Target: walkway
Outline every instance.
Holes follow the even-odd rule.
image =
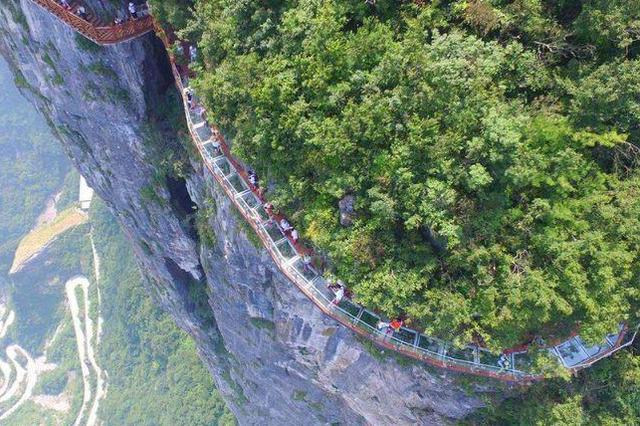
[[[291,239],[290,233],[283,232],[279,225],[281,217],[273,215],[260,191],[253,185],[241,164],[231,156],[229,147],[217,129],[207,123],[205,110],[197,104],[197,99],[189,87],[189,69],[176,65],[175,58],[169,53],[175,81],[181,94],[191,136],[208,170],[256,233],[280,270],[325,314],[356,333],[367,338],[382,347],[444,369],[489,377],[512,382],[527,382],[542,379],[541,375],[531,371],[531,357],[526,349],[505,351],[501,354],[494,354],[478,346],[456,347],[449,343],[403,327],[399,331],[388,334],[375,326],[382,318],[369,310],[345,298],[337,305],[333,304],[334,295],[327,287],[327,281],[308,261],[309,250]],[[622,324],[617,333],[609,335],[598,345],[589,346],[577,335],[546,349],[565,368],[575,371],[586,367],[632,343],[637,333],[637,329],[630,330]],[[170,53],[171,41],[163,31],[158,29],[158,33]],[[70,21],[64,21],[85,35],[85,29],[76,28]],[[50,3],[44,0],[31,0],[39,4]]]
[[[141,36],[153,30],[154,26],[153,18],[147,14],[139,19],[135,20],[128,20],[119,24],[111,23],[105,23],[101,20],[83,4],[73,0],[69,0],[69,9],[55,0],[31,0],[57,17],[67,25],[87,38],[100,45],[110,45],[125,42]],[[87,14],[84,18],[79,16],[74,13],[81,4],[87,10]]]
[[[97,413],[100,401],[106,395],[106,388],[105,373],[98,364],[95,355],[94,341],[97,346],[99,331],[94,330],[94,323],[90,316],[90,310],[89,289],[90,283],[86,277],[80,276],[68,280],[65,284],[65,289],[71,313],[76,340],[77,351],[80,363],[84,388],[83,401],[73,426],[80,425],[87,417],[86,426],[92,426],[97,424]],[[75,290],[79,287],[83,292],[82,304],[82,313]],[[95,393],[92,393],[92,376],[95,376]]]
[[[38,372],[36,364],[30,354],[17,344],[11,344],[5,350],[9,362],[0,359],[0,420],[4,420],[10,416],[28,400],[32,396],[38,376]],[[0,338],[5,335],[7,330],[15,320],[15,314],[13,310],[9,310],[4,306],[0,306]]]

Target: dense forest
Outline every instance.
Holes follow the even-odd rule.
[[[203,97],[212,119],[232,141],[235,154],[252,165],[269,188],[276,207],[291,217],[304,236],[329,256],[336,275],[352,286],[358,301],[390,316],[407,316],[416,328],[461,342],[480,341],[492,348],[509,347],[535,337],[565,336],[579,324],[583,337],[597,342],[621,321],[637,319],[640,213],[638,155],[640,108],[640,2],[623,0],[494,0],[413,2],[385,1],[176,1],[152,3],[155,13],[199,46],[197,93]],[[348,195],[354,196],[356,213],[351,227],[340,226],[338,202]]]
[[[103,304],[103,314],[106,326],[100,350],[100,361],[109,374],[109,390],[101,408],[100,418],[107,425],[149,425],[232,426],[236,424],[232,414],[228,411],[209,373],[198,356],[193,339],[177,327],[169,315],[153,304],[145,290],[139,269],[130,246],[115,220],[107,210],[105,205],[99,201],[94,201],[91,213],[95,241],[101,257]]]
[[[150,0],[157,16],[199,47],[195,86],[211,117],[232,142],[234,153],[255,168],[276,207],[289,216],[304,236],[329,257],[335,274],[353,287],[356,300],[390,316],[406,315],[416,328],[463,343],[478,341],[497,349],[542,337],[565,336],[579,325],[582,336],[595,342],[622,321],[638,322],[640,178],[638,167],[640,136],[640,0],[442,0],[424,1],[302,0],[298,1]],[[468,422],[472,424],[613,425],[640,424],[640,359],[637,346],[601,362],[570,381],[559,379],[538,384],[511,398],[491,404]],[[348,195],[354,196],[356,213],[350,227],[340,226],[339,201]]]

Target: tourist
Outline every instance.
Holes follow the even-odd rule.
[[[312,261],[311,257],[306,254],[302,254],[302,259],[303,269],[308,272],[312,272],[313,271],[312,266]]]
[[[248,179],[251,185],[252,185],[255,187],[257,187],[258,179],[257,175],[253,170],[249,170],[248,173]]]
[[[76,15],[84,19],[85,19],[87,15],[86,13],[86,9],[81,5],[76,8]]]
[[[122,18],[118,17],[117,16],[114,20],[114,24],[116,25],[120,25],[124,23],[124,20]]]
[[[297,244],[299,237],[299,235],[296,229],[292,229],[291,234],[291,238],[295,244],[296,242]]]
[[[376,326],[378,330],[382,332],[385,329],[388,334],[388,331],[390,327],[390,323],[383,321],[379,321]]]
[[[284,218],[283,217],[280,221],[280,227],[282,228],[283,232],[287,233],[293,228],[289,222]]]
[[[130,14],[130,15],[134,20],[138,18],[137,9],[136,11],[136,6],[133,2],[129,2],[128,6],[128,10]]]
[[[508,369],[510,368],[510,363],[509,359],[506,354],[502,354],[499,359],[497,363],[501,370]]]
[[[190,45],[189,50],[190,57],[190,61],[193,62],[196,60],[197,56],[197,50],[195,46],[194,45]]]
[[[392,332],[399,332],[404,323],[404,321],[400,319],[393,319],[389,325],[389,329],[388,329],[387,333]]]
[[[332,302],[335,305],[339,305],[340,302],[344,296],[345,292],[344,286],[340,285],[338,285],[338,287],[334,294],[334,298]]]
[[[190,89],[188,89],[186,94],[187,96],[187,105],[190,111],[194,109],[193,100],[193,95]]]
[[[67,10],[71,9],[71,7],[68,1],[69,0],[60,0],[61,5],[67,9]]]

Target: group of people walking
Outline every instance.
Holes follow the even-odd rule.
[[[132,1],[130,1],[127,6],[128,16],[126,17],[117,16],[113,22],[116,26],[125,23],[128,19],[136,20],[145,16],[148,14],[148,7],[145,3],[141,4],[137,4]],[[89,20],[90,15],[83,3],[76,4],[74,8],[70,2],[70,0],[57,0],[59,4],[69,11],[73,11],[74,14],[86,20]]]

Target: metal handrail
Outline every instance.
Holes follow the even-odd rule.
[[[154,29],[154,21],[152,16],[148,15],[135,20],[129,20],[121,24],[105,25],[96,25],[84,19],[54,0],[30,0],[40,6],[57,17],[63,22],[87,38],[100,45],[111,45],[125,42],[143,35]]]

